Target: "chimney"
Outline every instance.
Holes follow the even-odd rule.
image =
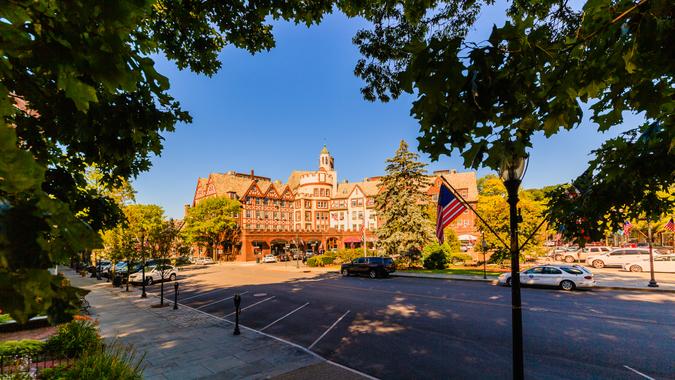
[[[451,174],[455,174],[458,172],[454,169],[452,169],[451,172]]]
[[[185,204],[184,207],[184,215],[187,215],[191,207],[191,205],[189,204]]]
[[[253,179],[255,175],[254,174],[254,169],[251,169],[250,174],[250,178]]]

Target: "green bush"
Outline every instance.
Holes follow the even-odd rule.
[[[14,320],[12,318],[9,314],[0,314],[0,324],[5,323],[7,323]]]
[[[45,349],[50,352],[57,355],[71,358],[74,357],[79,357],[84,353],[88,351],[92,351],[100,348],[102,343],[101,339],[98,334],[95,324],[90,321],[84,320],[75,320],[59,327],[57,334],[48,339]]]
[[[306,265],[310,267],[315,267],[319,265],[318,258],[318,256],[312,256],[306,260]]]
[[[430,253],[424,258],[423,263],[424,268],[432,270],[437,269],[445,269],[447,262],[445,253],[441,250],[437,250],[439,251],[434,251]]]
[[[114,343],[104,349],[100,347],[95,350],[87,352],[79,359],[66,371],[58,371],[52,379],[88,379],[111,380],[141,380],[143,376],[141,365],[144,357],[138,358],[135,351],[129,346],[122,346]]]
[[[38,354],[43,352],[45,347],[45,343],[39,340],[25,339],[26,340],[14,341],[8,341],[0,342],[0,356],[18,356],[23,355],[30,356]]]
[[[350,262],[354,259],[363,256],[363,249],[340,249],[334,252],[328,253],[329,255],[334,257],[334,263],[339,264],[343,263]]]
[[[453,252],[450,256],[450,261],[453,265],[454,264],[462,262],[461,263],[474,260],[472,256],[468,254],[460,252]]]

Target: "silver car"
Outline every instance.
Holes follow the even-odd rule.
[[[590,288],[595,286],[595,281],[590,270],[581,266],[555,265],[541,265],[520,272],[520,282],[522,285],[545,286],[549,286],[558,287],[563,290],[570,291],[576,288]],[[507,286],[511,286],[511,273],[503,273],[498,278],[499,284]]]

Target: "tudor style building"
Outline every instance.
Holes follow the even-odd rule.
[[[316,251],[349,246],[360,246],[365,241],[368,246],[375,246],[377,241],[375,232],[380,222],[375,205],[375,197],[379,190],[379,177],[368,178],[361,182],[338,181],[333,158],[325,146],[320,152],[318,170],[312,171],[292,171],[285,185],[268,177],[256,176],[253,170],[248,174],[231,171],[224,173],[212,173],[206,178],[199,178],[192,204],[186,205],[186,209],[194,206],[207,197],[224,196],[239,200],[242,205],[242,212],[239,216],[239,224],[241,228],[240,241],[222,248],[218,253],[234,251],[234,259],[238,261],[252,261],[268,253],[281,253],[290,249],[311,250]],[[422,190],[430,196],[430,201],[436,201],[443,177],[474,207],[478,197],[475,172],[435,171],[430,177],[430,186]],[[461,240],[475,240],[477,235],[473,212],[467,211],[451,224]]]

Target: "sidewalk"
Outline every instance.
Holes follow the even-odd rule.
[[[595,273],[596,285],[595,289],[611,289],[641,291],[675,292],[675,275],[660,273],[656,277],[659,287],[655,288],[651,288],[647,286],[649,279],[633,276],[620,272],[616,273]],[[491,282],[496,285],[497,278],[493,276],[487,276],[487,280],[480,276],[445,274],[415,273],[401,272],[397,271],[391,276],[417,278],[442,279],[450,280],[473,281]]]
[[[174,311],[172,307],[152,308],[160,302],[156,296],[148,294],[148,298],[142,300],[138,291],[126,292],[122,289],[112,287],[110,283],[81,277],[71,270],[67,269],[62,272],[71,280],[72,285],[90,290],[86,298],[91,303],[91,316],[99,321],[100,333],[108,341],[116,340],[125,344],[132,344],[139,353],[145,352],[144,369],[144,379],[266,379],[280,377],[284,379],[310,379],[321,373],[322,380],[339,379],[362,379],[358,375],[335,365],[304,349],[246,328],[241,328],[241,336],[232,336],[233,327],[231,323],[183,306]]]

